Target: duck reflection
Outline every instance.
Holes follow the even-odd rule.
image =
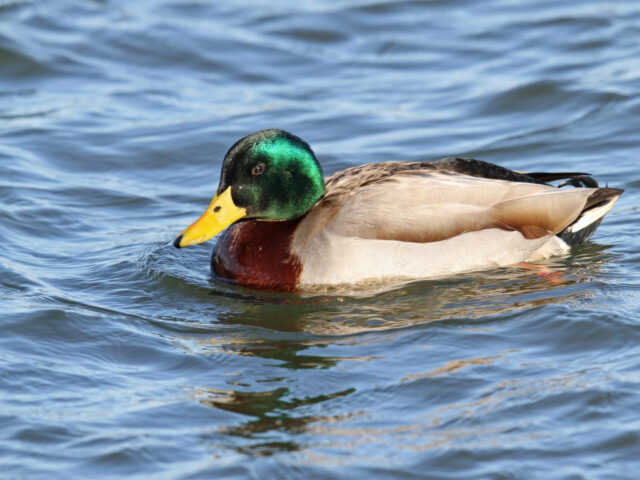
[[[336,357],[304,354],[300,355],[299,353],[311,347],[323,347],[327,345],[313,342],[299,343],[284,341],[286,342],[244,343],[240,343],[224,346],[227,352],[232,351],[237,354],[261,357],[261,358],[279,361],[272,365],[293,370],[318,368],[325,369],[335,366],[340,359]]]
[[[355,383],[342,379],[338,388],[333,384],[316,384],[309,369],[338,370],[344,362],[384,359],[384,346],[370,346],[379,343],[392,342],[406,332],[405,328],[436,322],[463,323],[474,329],[488,318],[489,326],[503,315],[513,318],[512,314],[545,304],[579,302],[594,290],[586,286],[574,288],[592,281],[610,258],[604,247],[589,244],[573,256],[545,262],[542,269],[511,268],[435,281],[413,283],[392,287],[372,286],[368,289],[337,292],[307,293],[303,295],[262,293],[216,282],[210,297],[215,303],[215,322],[203,337],[202,331],[182,337],[184,347],[197,354],[218,355],[221,360],[228,354],[263,359],[268,362],[251,362],[251,374],[235,373],[243,383],[225,380],[230,389],[199,386],[191,390],[198,402],[205,406],[242,415],[247,418],[238,424],[218,426],[215,434],[239,438],[234,447],[238,452],[251,455],[266,455],[303,449],[305,436],[290,435],[311,434],[322,427],[366,412],[351,407],[330,417],[322,414],[327,411],[337,412],[335,405],[322,404],[353,394],[357,389],[344,387]],[[405,384],[426,379],[438,378],[470,366],[491,365],[499,356],[461,359],[449,359],[448,363],[423,373],[406,373],[399,382]],[[375,352],[378,356],[346,357],[344,351]],[[239,362],[232,367],[238,373],[247,363]],[[309,396],[300,397],[291,392],[313,392]],[[260,389],[267,384],[273,385],[272,389]],[[273,372],[282,368],[282,375]]]
[[[225,426],[220,428],[218,433],[254,440],[264,440],[266,435],[279,432],[296,433],[303,433],[310,423],[330,419],[326,417],[309,415],[295,416],[287,412],[303,407],[317,404],[353,393],[356,389],[352,388],[329,394],[322,394],[310,397],[300,398],[288,398],[290,393],[289,389],[282,387],[267,391],[251,391],[221,390],[210,388],[200,387],[193,392],[200,403],[207,406],[236,413],[255,418],[236,426]],[[237,447],[238,452],[254,455],[269,455],[284,451],[295,451],[300,449],[300,445],[292,441],[283,441],[273,438],[267,438],[266,441],[241,445]]]

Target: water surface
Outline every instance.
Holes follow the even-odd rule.
[[[52,2],[8,0],[0,3],[0,405],[0,478],[174,478],[637,478],[640,454],[640,271],[639,238],[640,6],[635,0],[610,2],[414,1],[258,2],[71,0]],[[327,173],[366,162],[433,159],[453,155],[473,156],[520,170],[575,170],[591,172],[602,182],[626,190],[589,244],[545,263],[545,272],[508,268],[437,280],[300,295],[259,293],[212,279],[208,263],[213,243],[176,251],[169,242],[206,207],[216,188],[223,154],[239,137],[263,128],[285,128],[309,141]]]

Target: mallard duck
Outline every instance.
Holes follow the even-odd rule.
[[[225,155],[217,192],[204,214],[177,237],[173,243],[177,248],[204,242],[227,228],[215,247],[211,262],[213,272],[218,276],[244,286],[283,291],[291,291],[311,286],[349,284],[370,280],[429,278],[532,261],[567,252],[569,247],[586,241],[623,191],[613,188],[598,188],[596,181],[582,173],[522,173],[471,158],[448,158],[430,162],[387,162],[363,165],[340,171],[324,179],[321,167],[309,145],[302,139],[283,130],[271,129],[249,135],[236,142]],[[561,180],[577,188],[558,188],[546,182]]]

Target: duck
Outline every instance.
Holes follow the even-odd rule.
[[[371,281],[430,279],[541,260],[568,252],[571,247],[586,242],[623,192],[618,188],[600,187],[589,174],[578,172],[521,172],[471,158],[450,157],[435,161],[373,163],[347,168],[324,178],[321,166],[309,144],[296,135],[279,129],[257,131],[238,140],[224,156],[218,188],[206,211],[172,242],[178,248],[202,243],[222,232],[211,257],[211,270],[216,277],[246,287],[266,290],[290,292],[311,288],[350,285]],[[556,187],[549,182],[564,180]]]

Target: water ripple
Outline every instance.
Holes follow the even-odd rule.
[[[91,1],[31,2],[1,1],[0,77],[0,322],[4,330],[0,342],[0,467],[7,478],[95,477],[160,478],[360,478],[499,478],[633,478],[638,469],[638,370],[640,262],[637,246],[640,181],[637,166],[639,5],[635,2],[540,3],[347,0],[336,2],[217,2],[161,0],[155,2]],[[209,272],[212,243],[176,251],[170,241],[205,208],[216,189],[223,155],[234,140],[253,131],[272,127],[290,129],[310,142],[327,173],[365,162],[432,159],[453,155],[474,156],[520,170],[579,170],[592,172],[602,183],[627,189],[590,243],[530,270],[512,267],[433,281],[382,283],[282,294],[253,291],[224,282]]]

